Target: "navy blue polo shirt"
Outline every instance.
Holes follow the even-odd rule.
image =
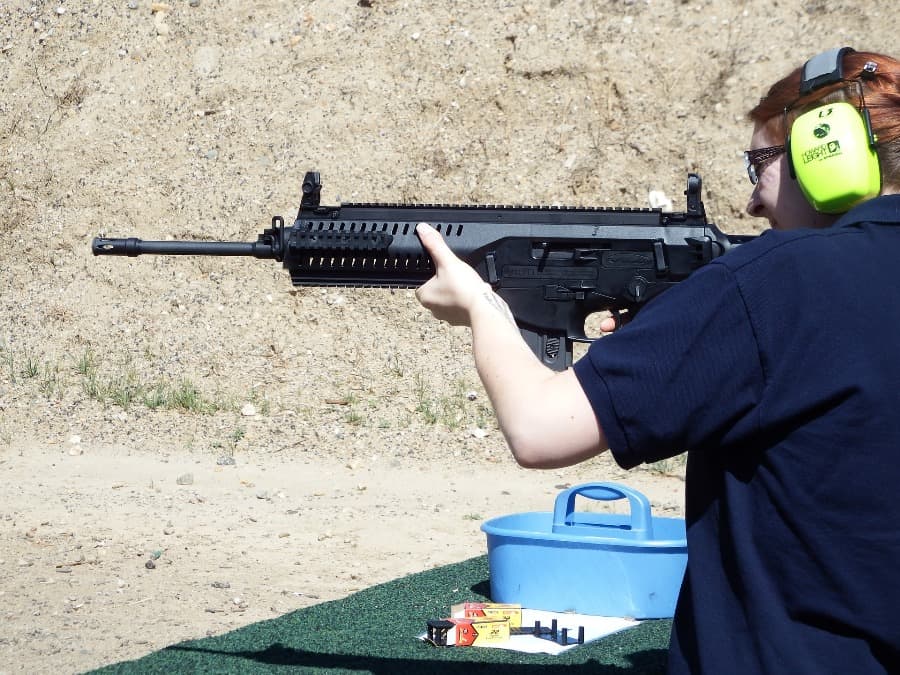
[[[673,626],[669,668],[674,673],[882,673],[900,664],[900,269],[900,195],[879,197],[852,210],[829,229],[768,232],[698,270],[689,279],[650,302],[629,325],[595,343],[574,367],[618,463],[625,468],[687,452],[686,503],[689,560]]]

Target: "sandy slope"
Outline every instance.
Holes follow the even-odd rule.
[[[388,579],[483,552],[480,518],[525,509],[545,509],[559,485],[612,477],[645,487],[659,508],[679,508],[682,483],[651,470],[624,475],[605,460],[569,472],[527,473],[512,465],[476,380],[466,333],[434,322],[408,292],[293,288],[277,265],[247,260],[92,258],[89,246],[93,235],[254,240],[273,215],[292,216],[305,170],[322,171],[325,201],[394,201],[646,206],[649,190],[663,190],[679,210],[687,171],[703,174],[707,212],[728,233],[760,230],[742,212],[749,191],[739,156],[750,135],[742,118],[766,84],[809,55],[840,43],[891,51],[899,31],[893,2],[674,0],[411,1],[407,0],[189,1],[0,1],[0,618],[0,671],[76,671],[140,654],[177,640],[221,631]],[[155,570],[144,564],[158,550]]]

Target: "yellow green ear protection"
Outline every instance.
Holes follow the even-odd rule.
[[[878,194],[881,189],[881,172],[868,110],[865,105],[860,77],[844,81],[842,60],[844,54],[853,50],[847,46],[825,52],[809,60],[802,68],[800,90],[801,98],[823,87],[843,82],[859,90],[859,107],[848,101],[824,103],[799,115],[791,123],[786,143],[792,177],[796,178],[804,195],[817,211],[833,214],[845,212],[855,205]],[[868,64],[861,76],[871,75],[875,64]]]

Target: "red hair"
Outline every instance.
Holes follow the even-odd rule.
[[[843,58],[843,71],[846,79],[857,78],[868,61],[878,65],[871,78],[862,79],[862,85],[866,106],[869,110],[884,182],[895,188],[900,187],[900,61],[888,56],[871,52],[847,52]],[[819,89],[804,97],[798,99],[802,69],[797,68],[773,85],[768,92],[749,113],[749,118],[757,125],[766,128],[772,138],[787,138],[784,110],[789,106],[799,107],[822,100],[826,101],[830,95],[842,89],[846,85],[838,84]]]

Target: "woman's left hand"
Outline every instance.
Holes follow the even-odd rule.
[[[426,223],[419,223],[416,230],[424,248],[431,257],[435,266],[435,275],[415,292],[418,301],[438,319],[446,321],[452,325],[471,326],[471,309],[481,296],[492,291],[472,267],[457,257],[446,243],[440,233]]]

